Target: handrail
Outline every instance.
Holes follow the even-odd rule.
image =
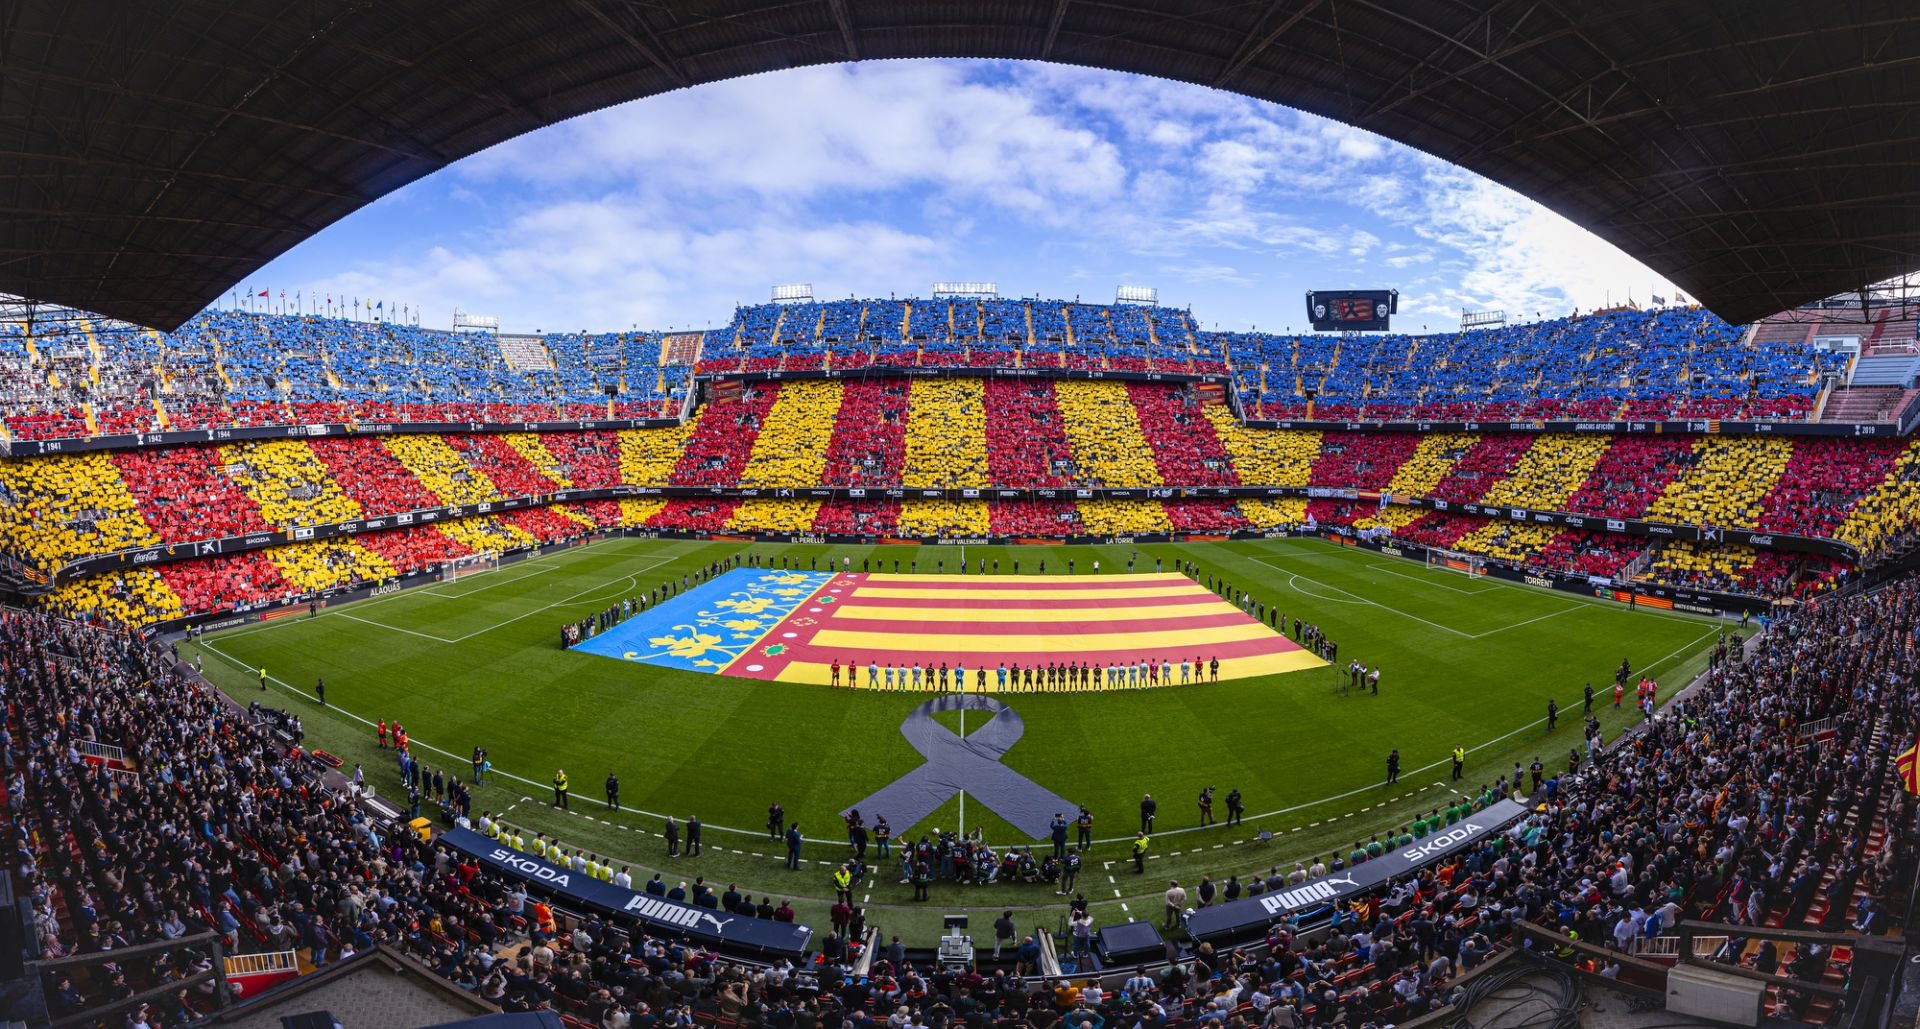
[[[230,978],[240,976],[300,969],[297,950],[234,955],[224,957],[225,973]]]
[[[876,955],[879,949],[882,935],[878,927],[870,927],[864,937],[862,950],[853,967],[852,975],[857,978],[869,975]]]
[[[1040,950],[1039,973],[1049,979],[1057,980],[1062,974],[1057,950],[1052,933],[1038,927],[1033,934]]]

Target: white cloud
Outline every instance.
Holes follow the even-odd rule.
[[[459,165],[459,174],[477,180],[519,180],[550,188],[632,188],[647,191],[749,192],[764,198],[800,200],[835,191],[869,192],[917,187],[1043,216],[1052,202],[1111,195],[1121,190],[1124,175],[1115,145],[1057,111],[1043,111],[1020,90],[970,79],[969,65],[937,62],[885,62],[810,68],[736,79],[621,105],[502,145]]]
[[[1516,317],[1565,315],[1569,307],[1587,310],[1626,299],[1628,292],[1644,304],[1651,288],[1672,299],[1673,286],[1624,252],[1553,212],[1497,184],[1441,162],[1432,161],[1424,180],[1422,212],[1414,228],[1424,239],[1459,252],[1465,263],[1448,295],[1466,307],[1497,307]]]
[[[435,298],[429,317],[444,319],[455,306],[482,313],[505,313],[511,329],[613,329],[635,325],[658,328],[725,322],[737,302],[760,302],[774,282],[813,281],[820,296],[843,295],[911,273],[922,279],[932,274],[930,259],[942,250],[937,241],[874,222],[828,222],[799,228],[772,220],[699,232],[673,225],[666,211],[618,201],[564,203],[531,211],[485,244],[457,252],[437,246],[419,261],[372,264],[321,283],[337,292]]]
[[[894,61],[803,69],[738,79],[623,105],[517,138],[387,198],[341,228],[275,262],[288,279],[354,294],[410,299],[442,322],[454,307],[503,315],[511,328],[666,326],[725,322],[735,302],[759,301],[773,282],[812,281],[819,296],[918,294],[934,279],[997,279],[1008,294],[1103,295],[1113,284],[1164,275],[1163,298],[1229,327],[1284,324],[1300,289],[1396,285],[1409,310],[1441,329],[1464,307],[1501,306],[1516,314],[1590,307],[1653,281],[1640,264],[1536,204],[1421,153],[1328,119],[1192,85],[1062,66],[992,62]],[[361,244],[327,249],[328,237]]]

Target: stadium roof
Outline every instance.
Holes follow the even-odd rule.
[[[377,197],[505,138],[607,105],[734,76],[831,61],[933,56],[1037,59],[1137,72],[1216,87],[1309,110],[1415,146],[1515,189],[1616,243],[1732,322],[1743,322],[1920,267],[1920,6],[1874,0],[1842,5],[1785,2],[1401,0],[716,0],[695,4],[614,0],[183,0],[23,0],[0,14],[0,290],[171,329],[274,257]]]

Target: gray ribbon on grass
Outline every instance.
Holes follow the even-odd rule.
[[[964,789],[967,799],[977,802],[1035,840],[1049,838],[1052,816],[1077,811],[1077,806],[1001,763],[1001,759],[1024,734],[1024,720],[1011,708],[997,700],[971,693],[939,696],[915,708],[900,726],[903,737],[926,759],[925,763],[847,809],[860,811],[869,822],[883,814],[901,837]],[[964,738],[934,719],[935,712],[962,711],[993,712],[987,724]]]

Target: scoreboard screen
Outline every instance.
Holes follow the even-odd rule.
[[[1397,307],[1397,290],[1339,290],[1335,291],[1310,291],[1306,295],[1308,317],[1315,331],[1384,331],[1389,328],[1390,318]]]

